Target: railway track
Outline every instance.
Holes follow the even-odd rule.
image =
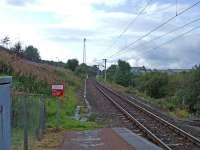
[[[121,95],[108,88],[97,82],[94,83],[96,87],[108,100],[112,102],[117,109],[125,116],[130,123],[132,127],[130,127],[132,131],[148,139],[154,143],[158,145],[164,149],[171,150],[200,150],[200,140],[191,135],[170,123],[142,107],[130,100],[128,98]]]

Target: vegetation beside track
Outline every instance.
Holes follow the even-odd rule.
[[[89,121],[84,122],[82,121],[76,120],[73,118],[74,112],[78,102],[76,96],[76,92],[75,87],[69,87],[65,90],[67,90],[65,96],[60,99],[61,100],[61,104],[60,121],[59,126],[60,128],[69,129],[81,130],[95,128],[99,127],[95,122]],[[57,127],[56,113],[56,99],[58,98],[49,98],[49,100],[47,102],[47,116],[48,114],[47,121],[47,126],[50,128],[55,128]]]
[[[199,94],[200,86],[200,66],[196,66],[191,70],[187,72],[183,72],[172,74],[163,73],[158,71],[153,71],[144,73],[138,75],[131,73],[131,67],[127,62],[123,61],[119,61],[117,65],[112,65],[107,71],[107,83],[111,85],[116,89],[120,89],[121,91],[135,95],[143,98],[147,101],[159,107],[168,111],[171,115],[180,117],[181,118],[196,117],[200,116],[200,92]],[[102,80],[102,76],[98,79]]]
[[[47,106],[47,126],[52,128],[56,127],[56,98],[51,96],[51,84],[59,84],[61,83],[65,85],[65,96],[61,98],[61,106],[60,127],[67,129],[86,129],[98,127],[95,122],[83,122],[73,119],[74,112],[78,102],[78,99],[76,95],[77,91],[82,87],[83,81],[79,76],[84,76],[82,72],[76,71],[76,73],[61,66],[57,65],[51,65],[44,63],[40,62],[40,63],[31,61],[23,58],[8,50],[0,47],[0,76],[8,75],[13,77],[12,88],[12,93],[36,94],[40,94],[45,98]]]

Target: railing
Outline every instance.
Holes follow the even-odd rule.
[[[41,139],[45,129],[45,97],[42,95],[27,94],[19,93],[13,93],[12,96],[11,118],[11,137],[12,149],[15,150],[30,150],[34,149],[34,146],[36,141]]]

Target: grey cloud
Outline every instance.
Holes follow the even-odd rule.
[[[23,6],[29,3],[31,3],[35,1],[36,0],[6,0],[8,4],[18,6]]]
[[[200,40],[199,36],[192,36],[180,39],[167,45],[155,50],[147,51],[152,47],[156,47],[156,45],[162,43],[161,41],[155,43],[145,44],[145,40],[141,42],[143,48],[138,48],[132,52],[127,53],[124,57],[120,56],[119,58],[126,60],[131,59],[137,59],[137,62],[144,63],[143,65],[148,66],[152,68],[190,68],[196,64],[200,64],[200,46],[199,42]],[[85,36],[92,42],[88,45],[94,45],[100,50],[102,45],[104,46],[109,44],[107,43],[112,43],[121,32],[128,23],[134,18],[132,14],[125,14],[121,16],[116,16],[119,14],[114,12],[110,13],[99,16],[99,20],[98,29],[94,30],[94,29],[89,30],[73,29],[62,28],[50,29],[46,30],[46,37],[50,40],[69,44],[71,43],[75,44],[80,43]],[[157,26],[171,17],[171,13],[162,15],[143,16],[138,19],[135,24],[130,27],[128,31],[124,34],[122,38],[116,42],[114,49],[118,46],[120,48],[136,40],[143,35],[144,35]],[[191,15],[191,13],[184,16],[184,15],[176,19],[152,34],[152,36],[159,35],[162,33],[165,33],[187,22],[194,19],[196,15]],[[167,37],[167,41],[172,37]],[[111,62],[116,62],[116,58],[114,61]],[[102,47],[102,53],[104,50]],[[94,49],[92,52],[94,53]]]
[[[76,29],[58,28],[50,28],[45,31],[45,36],[47,40],[51,40],[50,41],[59,43],[65,45],[69,47],[76,47],[76,50],[81,50],[82,48],[82,44],[83,38],[86,38],[87,40],[87,52],[89,57],[89,54],[92,55],[95,53],[97,57],[103,56],[102,55],[102,51],[104,51],[106,45],[107,47],[110,45],[107,45],[107,40],[103,34],[99,32],[99,35],[98,33],[98,29],[97,31],[89,30]],[[104,54],[106,52],[105,50]],[[98,48],[97,46],[98,44]]]
[[[155,47],[157,46],[152,43],[151,45],[145,45],[142,47],[128,52],[125,56],[121,57],[124,60],[129,60],[133,59],[138,60],[144,62],[144,64],[141,64],[152,68],[191,68],[195,65],[200,63],[200,45],[199,40],[200,42],[200,38],[199,34],[194,35],[194,34],[189,35],[191,36],[187,36],[157,49],[151,49],[148,47]],[[115,61],[117,60],[116,58]]]
[[[48,40],[59,42],[79,42],[85,37],[92,39],[92,37],[96,35],[96,33],[94,31],[88,30],[75,29],[65,28],[49,28],[44,31],[44,33],[46,36]]]

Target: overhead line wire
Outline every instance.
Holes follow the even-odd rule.
[[[173,40],[177,40],[177,39],[182,37],[191,32],[200,28],[200,24],[199,26],[195,27],[190,30],[185,32],[170,40],[161,44],[160,45],[153,48],[147,50],[149,53],[149,51],[157,49],[169,43],[175,41]]]
[[[163,37],[164,37],[169,34],[173,33],[189,25],[198,21],[200,21],[200,18],[198,18],[196,19],[191,21],[179,27],[164,34],[160,36],[156,37],[155,38],[150,40],[151,41],[147,41],[147,43],[149,43],[162,38]],[[135,49],[140,46],[137,46],[131,49]],[[130,51],[127,51],[122,54],[129,52]]]
[[[179,16],[183,14],[200,3],[200,1],[197,2],[189,7],[180,12],[176,15],[170,18],[166,21],[159,25],[155,28],[149,32],[139,38],[133,42],[124,47],[123,49],[118,51],[112,55],[107,58],[110,58],[114,56],[119,53],[119,52],[124,51],[132,45],[140,41],[151,34],[152,33],[159,29],[174,19]]]
[[[111,49],[113,46],[114,45],[115,45],[118,40],[122,37],[124,33],[126,33],[129,28],[137,19],[147,8],[151,2],[153,0],[149,0],[145,7],[140,11],[138,13],[136,17],[134,17],[134,19],[130,22],[128,24],[124,29],[119,35],[116,39],[111,45],[111,46],[108,47],[107,50]]]

